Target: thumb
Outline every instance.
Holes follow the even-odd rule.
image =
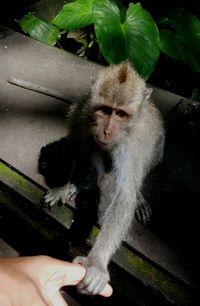
[[[86,270],[82,265],[73,263],[66,263],[66,267],[62,269],[63,275],[63,282],[62,286],[69,285],[75,285],[79,283],[84,277],[86,272]]]
[[[59,292],[60,288],[67,285],[75,285],[82,280],[84,276],[86,271],[84,267],[78,264],[71,263],[67,262],[64,262],[56,260],[57,261],[51,261],[55,263],[55,265],[52,264],[50,273],[48,273],[48,277],[44,282],[42,288],[42,292],[44,296],[44,297],[48,297],[49,300],[53,301],[53,305],[57,305],[61,306],[66,304],[63,299]]]
[[[68,262],[59,261],[57,260],[54,265],[52,263],[51,267],[48,272],[49,276],[45,283],[46,283],[59,289],[64,286],[69,285],[75,285],[82,280],[86,272],[85,268],[79,264],[72,263]]]

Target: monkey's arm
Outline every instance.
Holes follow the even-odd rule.
[[[96,241],[92,249],[87,257],[79,257],[75,258],[75,262],[81,263],[86,267],[87,271],[84,279],[79,285],[79,290],[81,293],[90,294],[94,295],[99,293],[105,286],[109,280],[108,264],[113,254],[119,246],[130,225],[132,218],[134,214],[134,210],[136,206],[136,193],[130,194],[131,187],[124,190],[119,190],[113,201],[109,207],[106,211],[101,229]]]

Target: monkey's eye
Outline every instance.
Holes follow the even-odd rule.
[[[118,110],[115,112],[118,117],[128,117],[128,115],[125,111],[121,110]]]
[[[112,114],[112,108],[108,106],[104,105],[102,105],[98,107],[97,110],[99,112],[103,114],[110,115]]]

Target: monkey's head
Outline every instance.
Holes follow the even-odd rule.
[[[143,104],[148,100],[151,94],[152,90],[147,88],[145,82],[131,66],[128,62],[123,62],[117,65],[112,65],[100,71],[94,84],[93,85],[91,95],[91,106],[93,110],[94,120],[95,124],[92,128],[92,132],[97,142],[105,148],[111,147],[117,143],[120,143],[126,137],[133,125]]]

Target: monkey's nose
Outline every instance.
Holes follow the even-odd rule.
[[[109,136],[111,133],[111,129],[105,129],[104,131],[104,135],[107,136]]]

